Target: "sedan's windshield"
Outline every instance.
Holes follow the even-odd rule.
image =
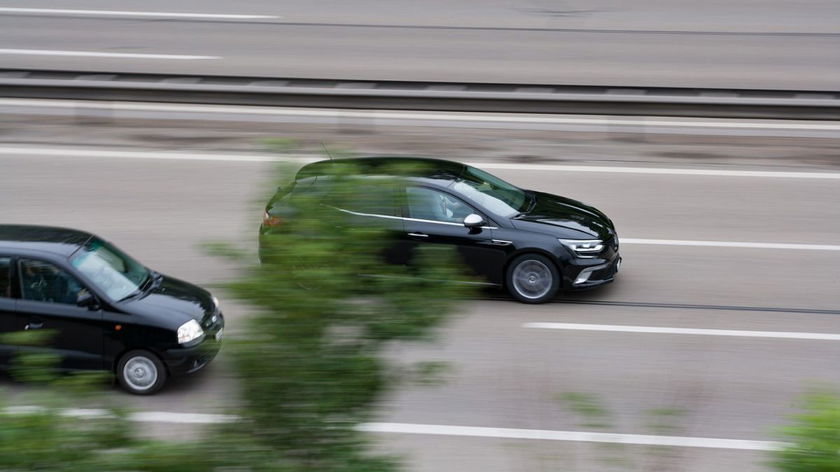
[[[451,187],[451,189],[460,193],[476,202],[490,212],[509,218],[527,210],[529,199],[524,191],[488,173],[472,167],[466,167],[463,173]]]
[[[110,298],[117,301],[139,291],[141,287],[149,277],[149,270],[115,247],[104,241],[93,239],[73,255],[70,263],[75,267]]]

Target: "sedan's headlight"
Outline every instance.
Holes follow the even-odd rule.
[[[604,249],[603,240],[581,240],[559,239],[562,244],[573,252],[577,256],[581,258],[593,258]]]
[[[181,325],[177,330],[178,342],[183,345],[194,341],[203,337],[204,336],[204,332],[199,323],[193,319]]]

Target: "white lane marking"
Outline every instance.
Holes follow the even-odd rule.
[[[578,166],[539,164],[524,164],[481,162],[467,162],[468,165],[486,169],[500,170],[578,172],[651,174],[712,176],[812,179],[840,179],[840,173],[832,172],[801,172],[755,171],[699,169],[653,168],[644,167]],[[298,160],[305,156],[282,156],[266,154],[227,154],[138,151],[67,149],[20,147],[1,147],[0,154],[15,155],[13,154],[25,155],[96,157],[201,160],[259,162]],[[655,244],[649,241],[662,241],[656,244],[665,244],[665,240],[657,240],[635,239],[634,244]],[[689,245],[721,245],[721,242],[701,242]],[[306,155],[306,160],[320,160],[322,156]],[[5,105],[4,101],[0,99],[0,106]]]
[[[741,248],[766,249],[793,250],[834,251],[840,251],[840,245],[812,244],[781,243],[745,242],[723,241],[706,241],[684,240],[648,239],[626,238],[620,237],[620,244],[660,245],[677,246],[712,247]]]
[[[129,421],[140,422],[171,423],[180,424],[214,424],[234,422],[239,417],[232,415],[194,413],[162,412],[156,411],[139,411],[128,415]],[[110,411],[103,409],[90,409],[73,408],[60,410],[60,414],[67,417],[88,419],[112,417]],[[53,411],[37,406],[15,406],[6,408],[2,411],[11,414],[51,413]]]
[[[106,106],[101,102],[86,100],[7,99],[0,101],[0,105],[7,104],[14,105],[16,101],[26,106],[34,106],[64,108],[76,108],[87,106],[94,108],[106,107],[114,110],[176,112],[194,113],[324,117],[338,119],[357,118],[371,120],[413,120],[469,122],[516,123],[567,125],[616,126],[651,126],[687,128],[746,129],[826,131],[840,131],[840,123],[833,121],[828,122],[764,120],[750,121],[730,119],[723,119],[716,121],[704,121],[689,118],[683,119],[616,118],[609,116],[597,116],[585,118],[573,118],[560,115],[514,114],[486,114],[463,112],[407,112],[380,110],[340,110],[336,109],[261,107],[257,106],[183,104],[171,103],[151,103],[109,102]]]
[[[0,54],[11,55],[30,55],[53,56],[86,57],[115,58],[142,59],[186,60],[199,60],[218,59],[221,57],[213,56],[183,55],[159,54],[127,53],[115,53],[88,51],[43,50],[35,49],[0,49]]]
[[[282,156],[267,154],[228,154],[198,153],[143,151],[131,151],[88,149],[33,148],[19,147],[0,147],[0,155],[24,156],[71,157],[82,158],[86,157],[116,159],[143,159],[190,160],[236,162],[276,162],[296,160],[297,156],[287,155]],[[309,156],[304,156],[312,160],[321,160],[321,158],[313,159]]]
[[[29,147],[0,147],[0,155],[23,156],[124,159],[142,159],[185,160],[231,162],[282,162],[286,161],[304,163],[322,160],[323,156],[301,155],[241,154],[228,154],[134,151],[105,150],[95,149],[27,148]],[[675,240],[627,238],[621,237],[620,244],[662,245],[708,247],[753,248],[760,249],[836,251],[840,251],[840,245],[748,242],[710,241]],[[474,163],[476,167],[491,168],[492,164],[480,163]]]
[[[420,424],[391,423],[370,423],[362,425],[359,429],[366,432],[385,433],[394,433],[495,438],[584,442],[685,447],[767,451],[776,450],[786,445],[779,442],[713,438],[647,435],[570,431],[523,429]]]
[[[777,450],[786,444],[780,442],[730,439],[695,437],[668,436],[549,430],[480,427],[404,423],[364,423],[357,428],[361,431],[376,433],[392,433],[457,436],[516,439],[608,443],[642,445],[750,450]],[[134,412],[128,416],[130,421],[181,424],[217,424],[237,421],[238,417],[230,415],[192,413],[180,413],[156,411]],[[64,415],[77,418],[105,418],[111,415],[107,410],[97,409],[69,409],[60,411]],[[51,412],[40,407],[26,406],[5,408],[5,412],[12,414]]]
[[[129,417],[132,421],[139,422],[169,423],[188,424],[213,424],[228,423],[236,421],[239,417],[232,415],[212,414],[190,413],[178,413],[166,412],[146,411],[132,413]]]
[[[573,172],[611,173],[642,174],[705,176],[736,177],[787,178],[810,179],[840,179],[840,173],[824,172],[804,172],[770,171],[728,170],[706,169],[692,169],[640,167],[583,166],[565,165],[535,164],[491,163],[468,163],[470,165],[497,170],[519,170]]]
[[[152,12],[130,11],[90,10],[62,9],[22,8],[0,7],[0,13],[30,13],[50,15],[85,15],[118,16],[153,17],[168,18],[191,18],[214,19],[278,19],[278,16],[266,15],[219,14],[176,12]]]
[[[763,331],[705,329],[689,328],[661,327],[621,325],[611,325],[541,322],[523,323],[523,328],[583,331],[592,331],[615,332],[661,334],[720,336],[765,338],[788,339],[821,340],[840,341],[840,334],[804,332],[787,332]]]

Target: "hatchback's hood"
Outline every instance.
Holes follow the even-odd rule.
[[[169,276],[159,275],[150,288],[142,295],[127,302],[125,308],[158,318],[169,318],[181,324],[191,318],[201,322],[214,311],[215,307],[211,294],[202,288]]]
[[[545,225],[552,227],[562,228],[570,233],[569,237],[589,237],[607,240],[614,231],[611,221],[600,211],[581,202],[564,197],[532,191],[535,201],[532,208],[526,213],[520,215],[514,219],[514,224],[520,221]]]

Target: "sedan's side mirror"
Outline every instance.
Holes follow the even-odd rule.
[[[77,297],[76,305],[80,307],[85,307],[89,309],[94,310],[98,308],[98,303],[94,295],[89,292],[85,290],[79,293]]]
[[[479,228],[485,224],[485,220],[481,216],[477,214],[470,214],[465,217],[463,222],[464,226],[468,228],[473,229]]]

